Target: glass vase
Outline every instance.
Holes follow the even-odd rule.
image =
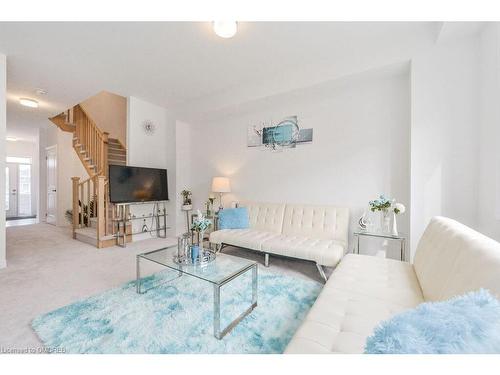
[[[391,232],[392,236],[398,236],[397,218],[396,213],[393,213],[392,224],[392,228]]]
[[[389,211],[390,210],[381,210],[380,221],[380,232],[384,234],[389,234],[391,231],[391,215]]]
[[[197,237],[198,235],[197,242],[198,246],[201,248],[203,248],[204,235],[204,231],[201,231],[197,232]]]

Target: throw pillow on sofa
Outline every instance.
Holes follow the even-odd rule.
[[[245,229],[249,228],[249,218],[248,209],[245,207],[239,207],[241,208],[224,209],[219,211],[218,216],[218,229]]]
[[[486,290],[482,289],[446,301],[422,303],[414,309],[399,314],[379,325],[367,340],[364,353],[373,354],[433,354],[500,353],[500,302]]]

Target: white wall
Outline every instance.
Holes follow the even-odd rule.
[[[175,235],[176,231],[176,199],[177,195],[176,188],[176,123],[171,113],[164,108],[150,103],[135,97],[129,97],[127,105],[127,165],[143,167],[166,168],[168,176],[168,187],[170,200],[167,205],[168,215],[168,225],[171,229],[167,231],[167,235]],[[145,205],[142,207],[134,207],[132,212],[137,215],[146,214],[151,213],[152,205]],[[149,134],[145,133],[142,125],[145,120],[151,120],[155,126],[155,130],[154,134]],[[141,229],[142,223],[140,220],[136,220],[133,230],[136,231]],[[134,236],[134,239],[148,238],[149,235]],[[150,220],[147,225],[151,225]]]
[[[473,227],[477,227],[478,132],[479,128],[479,50],[477,37],[470,37],[438,45],[412,60],[411,88],[412,114],[411,137],[411,200],[412,212],[411,216],[412,250],[416,248],[417,242],[431,217],[437,215],[448,216]]]
[[[0,196],[0,268],[6,267],[6,254],[5,209],[5,161],[6,139],[5,141],[6,133],[6,56],[1,54],[0,55],[0,173]]]
[[[180,121],[176,121],[176,209],[176,234],[178,235],[187,231],[188,230],[186,216],[186,212],[181,210],[183,200],[180,194],[182,190],[192,190],[192,161],[191,157],[192,151],[192,146],[191,142],[192,138],[192,128],[190,124]]]
[[[478,212],[478,227],[480,231],[500,242],[500,118],[500,76],[499,72],[500,66],[500,29],[498,23],[489,23],[481,35],[480,56],[481,63],[480,68],[480,95],[481,105],[480,110],[481,124],[479,134],[479,145]]]
[[[126,98],[106,91],[102,91],[80,103],[80,105],[95,123],[101,131],[110,133],[108,137],[118,139],[124,146],[126,143],[126,132],[127,100]]]
[[[38,205],[39,183],[39,162],[38,147],[37,143],[24,141],[6,141],[6,156],[11,157],[26,157],[31,158],[32,163],[31,170],[31,215],[38,215],[37,210]]]
[[[351,225],[356,222],[369,201],[381,193],[395,197],[409,207],[409,136],[410,118],[409,77],[407,69],[395,71],[367,73],[359,77],[336,81],[246,104],[194,124],[191,134],[191,172],[195,208],[201,208],[210,193],[211,178],[218,175],[230,177],[233,193],[225,196],[226,206],[231,200],[248,199],[273,202],[289,202],[346,206],[352,209]],[[290,115],[298,115],[300,128],[314,128],[313,144],[300,145],[296,148],[277,153],[246,146],[247,126],[272,119],[276,120]],[[408,232],[409,219],[407,215],[400,218],[401,231]]]

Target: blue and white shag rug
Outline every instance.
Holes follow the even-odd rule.
[[[259,267],[258,306],[220,341],[213,336],[213,288],[211,284],[186,275],[176,279],[177,273],[172,271],[163,271],[143,279],[143,289],[151,288],[144,294],[136,294],[135,280],[117,288],[41,315],[33,320],[32,326],[46,347],[63,349],[67,353],[282,353],[323,287],[319,283],[274,273]],[[251,304],[251,271],[227,284],[221,290],[221,327],[236,318]]]

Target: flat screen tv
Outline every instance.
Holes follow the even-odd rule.
[[[159,169],[127,166],[113,165],[109,165],[109,178],[110,200],[113,203],[127,203],[136,202],[159,201],[168,200],[167,169]]]

